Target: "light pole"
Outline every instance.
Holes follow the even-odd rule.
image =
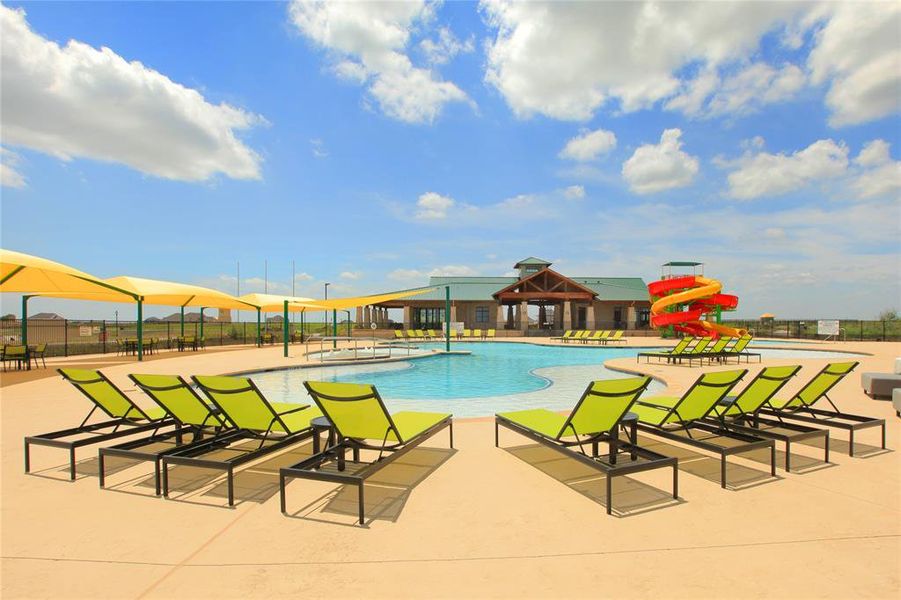
[[[328,282],[324,282],[324,299],[327,300],[328,298],[328,286],[331,284]],[[326,336],[328,333],[328,311],[329,310],[325,309],[325,330]]]

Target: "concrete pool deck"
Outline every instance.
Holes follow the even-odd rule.
[[[878,449],[879,430],[865,430],[857,436],[857,458],[847,456],[847,433],[831,429],[833,465],[823,465],[821,448],[799,445],[793,458],[799,474],[778,470],[774,481],[760,455],[729,458],[729,477],[736,489],[720,489],[717,459],[696,449],[642,436],[645,445],[680,458],[680,502],[668,498],[669,471],[659,470],[615,480],[612,518],[604,513],[604,476],[503,430],[500,449],[494,448],[491,418],[458,420],[453,451],[441,434],[378,473],[367,485],[367,527],[354,526],[355,492],[330,484],[296,481],[288,485],[288,518],[278,512],[278,469],[311,452],[307,443],[244,468],[236,477],[237,508],[226,509],[223,478],[199,470],[173,468],[173,500],[154,498],[149,464],[112,463],[111,490],[98,490],[95,448],[81,451],[76,482],[67,482],[64,452],[40,447],[33,452],[34,475],[22,473],[22,437],[78,424],[89,405],[58,376],[11,382],[12,373],[0,375],[0,555],[0,595],[5,598],[64,597],[118,598],[295,597],[663,597],[667,598],[774,597],[898,597],[901,559],[901,424],[889,402],[868,399],[859,385],[860,371],[890,371],[901,344],[851,342],[823,344],[823,348],[867,353],[857,370],[838,385],[833,397],[844,411],[887,419],[887,452]],[[48,366],[102,364],[104,373],[129,392],[128,373],[211,374],[303,364],[302,356],[283,358],[281,346],[160,355],[145,363],[90,356],[48,360]],[[680,393],[697,377],[701,369],[640,363],[624,358],[610,361],[607,366],[642,371],[664,380],[672,393]],[[830,359],[765,360],[763,365],[799,363],[804,368],[786,392],[794,391]],[[632,338],[634,345],[660,345],[658,338]]]

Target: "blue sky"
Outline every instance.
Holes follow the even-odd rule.
[[[241,261],[241,293],[263,290],[264,262],[268,261],[269,291],[290,292],[293,259],[297,294],[320,298],[325,280],[333,297],[425,285],[430,274],[501,275],[526,255],[546,258],[563,274],[656,278],[661,262],[698,259],[741,300],[737,316],[874,318],[882,309],[901,308],[901,198],[899,95],[901,84],[900,12],[898,3],[817,4],[415,3],[2,3],[2,246],[67,263],[100,276],[131,275],[196,283],[235,292],[236,262]],[[37,300],[32,307],[72,316],[111,316],[113,306]],[[5,294],[2,312],[17,311],[18,298]]]

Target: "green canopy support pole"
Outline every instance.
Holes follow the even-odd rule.
[[[352,333],[351,314],[349,310],[344,310],[344,311],[347,315],[347,337],[352,337]]]
[[[257,347],[261,347],[262,343],[261,332],[261,309],[257,307]]]
[[[140,297],[137,302],[137,357],[138,361],[143,361],[143,301]]]
[[[181,306],[180,311],[180,336],[184,338],[184,306]]]
[[[27,305],[29,297],[30,296],[24,295],[22,297],[22,307],[21,330],[21,344],[26,347],[28,342],[27,337]]]
[[[204,336],[204,307],[200,307],[200,319],[199,324],[200,322],[199,333],[199,338],[202,340]],[[198,340],[199,344],[200,340]]]
[[[338,310],[333,309],[332,322],[333,320],[333,337],[337,337],[338,328],[337,323],[336,315]],[[333,340],[333,348],[336,348],[337,344],[337,340]]]
[[[288,302],[286,299],[283,303],[283,354],[286,359],[288,356],[289,326],[289,322],[288,317],[289,317],[288,308]]]
[[[450,321],[451,309],[450,286],[445,286],[445,325],[446,351],[450,352],[450,333],[451,325]]]
[[[300,321],[300,333],[301,331],[300,340],[302,344],[304,341],[304,333],[305,313],[305,308],[301,310]]]

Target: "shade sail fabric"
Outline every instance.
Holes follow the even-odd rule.
[[[204,287],[165,281],[123,276],[101,280],[111,288],[106,291],[71,291],[39,294],[40,296],[81,300],[116,302],[135,302],[140,299],[144,304],[174,306],[219,308],[249,310],[255,310],[257,307],[223,292]]]
[[[307,310],[322,310],[345,309],[354,308],[360,306],[372,305],[393,300],[414,296],[432,291],[437,288],[431,287],[410,290],[385,294],[321,300],[307,301]]]
[[[133,301],[132,297],[122,290],[111,289],[110,284],[99,278],[61,263],[10,250],[0,249],[0,292],[16,292],[29,294],[54,293],[60,292],[109,294],[117,296],[117,300],[126,302]]]
[[[289,302],[289,312],[301,312],[305,310],[312,310],[316,308],[313,299],[302,297],[286,296],[282,296],[274,294],[251,293],[240,296],[239,300],[258,307],[262,310],[268,312],[283,312],[285,300]]]

